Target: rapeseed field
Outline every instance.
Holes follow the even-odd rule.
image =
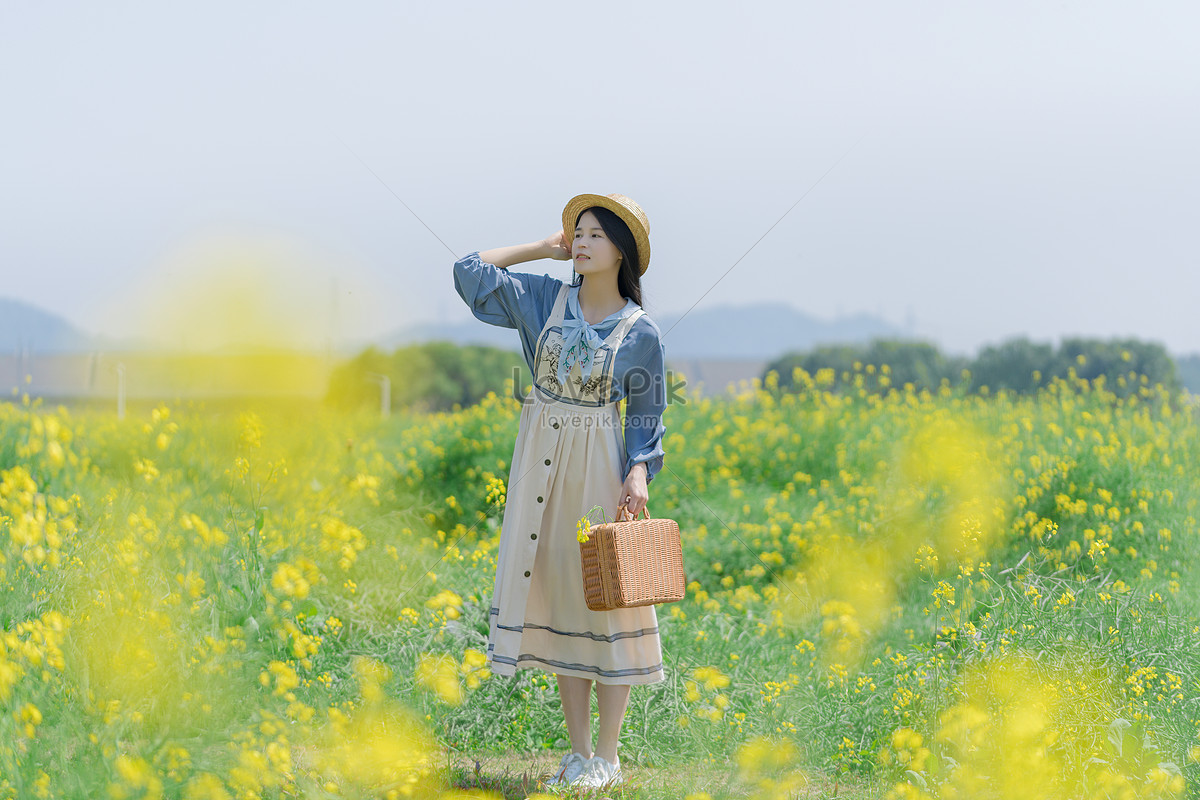
[[[967,392],[947,384],[933,394],[891,385],[886,367],[795,375],[797,391],[781,391],[773,377],[725,398],[678,397],[667,410],[666,466],[650,486],[650,513],[679,521],[689,582],[686,600],[658,608],[668,681],[634,690],[620,749],[627,782],[605,796],[631,798],[1183,798],[1200,786],[1200,538],[1197,531],[1200,440],[1195,405],[1129,375],[1120,393],[1073,377],[1032,396]],[[490,675],[485,662],[487,611],[520,402],[493,394],[479,405],[450,413],[379,417],[322,410],[160,405],[117,416],[49,407],[18,396],[0,409],[0,798],[487,798],[543,796],[536,772],[488,774],[486,754],[558,760],[567,743],[553,677],[528,670],[509,680]]]

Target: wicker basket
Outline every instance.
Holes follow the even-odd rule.
[[[591,610],[608,610],[678,601],[684,597],[686,580],[683,568],[680,535],[677,524],[673,520],[651,518],[647,515],[641,519],[606,523],[589,528],[588,540],[580,543],[585,600]]]

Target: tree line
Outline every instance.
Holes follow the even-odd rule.
[[[388,354],[372,346],[333,369],[325,402],[341,409],[380,408],[381,380],[385,376],[390,382],[390,407],[419,411],[445,411],[474,404],[491,392],[502,392],[509,380],[523,387],[532,379],[520,353],[486,346],[473,345],[461,346],[446,341],[401,347]]]
[[[775,371],[780,388],[793,389],[797,367],[814,379],[820,374],[832,389],[843,387],[861,373],[874,374],[864,385],[870,389],[911,385],[916,391],[938,389],[945,381],[955,386],[965,383],[971,391],[1031,393],[1071,374],[1093,382],[1102,376],[1107,389],[1126,397],[1143,384],[1160,384],[1174,394],[1186,386],[1194,393],[1200,393],[1200,354],[1175,361],[1161,344],[1129,339],[1065,338],[1058,346],[1017,338],[983,348],[974,358],[943,354],[936,346],[926,342],[880,339],[864,344],[823,345],[807,351],[786,353],[768,364],[762,375]],[[421,411],[445,411],[474,404],[490,392],[504,392],[514,383],[518,389],[532,381],[528,368],[519,352],[484,346],[435,342],[398,348],[390,353],[371,347],[333,369],[325,401],[338,408],[379,408],[382,376],[390,380],[390,407]]]
[[[1184,388],[1179,367],[1162,344],[1131,339],[1066,338],[1056,346],[1021,337],[985,347],[973,358],[943,354],[935,345],[926,342],[878,339],[865,344],[823,345],[808,351],[787,353],[768,364],[762,376],[776,371],[780,387],[793,388],[797,367],[812,377],[821,373],[837,387],[862,371],[881,375],[888,366],[881,385],[877,377],[870,388],[889,387],[901,388],[910,383],[915,390],[934,390],[947,381],[952,385],[966,384],[970,391],[1005,391],[1024,394],[1033,393],[1059,379],[1066,379],[1071,375],[1094,382],[1101,378],[1106,388],[1120,396],[1128,396],[1144,383],[1161,385],[1173,394]]]

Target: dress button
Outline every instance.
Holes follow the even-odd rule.
[[[530,577],[531,574],[530,571],[525,571],[524,573],[524,577]]]
[[[537,498],[537,502],[540,503],[544,502],[543,501],[543,497],[542,496],[538,496]]]
[[[537,534],[535,533],[533,534],[531,534],[531,540],[536,540],[537,538]]]
[[[558,429],[559,427],[559,423],[557,422],[553,422],[552,424],[552,428],[554,429]]]
[[[548,466],[551,464],[551,460],[549,459],[545,459],[544,463]]]

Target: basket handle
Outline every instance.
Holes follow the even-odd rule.
[[[636,521],[638,517],[635,515],[631,517],[625,504],[621,504],[618,508],[615,522],[616,521]],[[648,510],[648,505],[640,512],[644,518],[649,519],[650,517]]]

